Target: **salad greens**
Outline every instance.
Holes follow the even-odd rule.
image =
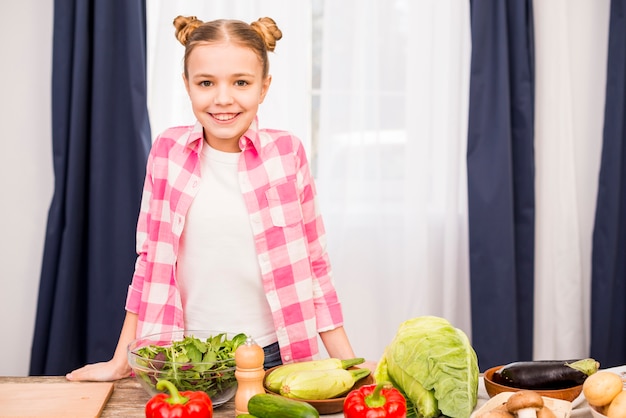
[[[387,346],[375,372],[376,381],[390,381],[407,397],[407,417],[413,416],[431,418],[441,415],[457,418],[469,418],[477,402],[479,368],[476,354],[467,337],[462,331],[454,327],[445,319],[433,316],[423,316],[408,320],[401,324],[391,344]]]
[[[204,391],[212,398],[216,395],[236,385],[234,353],[236,349],[246,341],[247,335],[240,333],[229,339],[226,333],[221,333],[204,339],[199,339],[190,334],[179,341],[175,341],[167,346],[152,344],[139,349],[133,352],[140,357],[137,362],[136,374],[152,386],[156,384],[157,380],[167,380],[171,382],[181,391]]]

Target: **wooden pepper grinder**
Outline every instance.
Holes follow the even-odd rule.
[[[249,399],[254,395],[260,393],[265,393],[263,383],[265,372],[263,367],[264,361],[264,350],[249,336],[245,343],[238,347],[235,351],[235,363],[236,367],[235,376],[238,383],[238,387],[235,396],[235,415],[248,414],[248,409],[247,405]]]

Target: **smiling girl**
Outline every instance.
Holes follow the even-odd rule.
[[[110,361],[85,366],[68,374],[68,380],[113,380],[128,376],[131,371],[126,359],[126,346],[137,336],[179,329],[200,329],[245,332],[264,348],[266,369],[279,364],[314,359],[320,356],[317,340],[319,334],[329,356],[342,359],[355,357],[343,327],[342,309],[333,283],[322,220],[316,199],[316,191],[303,146],[298,138],[285,131],[258,128],[257,111],[270,86],[268,51],[273,51],[282,33],[271,18],[262,18],[251,24],[234,20],[201,21],[193,17],[178,16],[174,21],[177,38],[185,47],[183,80],[197,121],[193,126],[170,128],[157,137],[149,156],[137,232],[138,257],[126,304],[126,316],[115,353]]]

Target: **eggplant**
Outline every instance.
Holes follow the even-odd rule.
[[[597,371],[599,367],[599,363],[592,358],[574,360],[572,361],[558,360],[524,361],[510,363],[495,371],[492,378],[494,382],[503,385],[520,389],[539,390],[552,390],[568,388],[583,384],[586,378]]]

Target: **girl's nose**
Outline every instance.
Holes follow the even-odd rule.
[[[233,102],[233,97],[229,87],[224,85],[217,88],[216,93],[214,100],[216,104],[229,104]]]

